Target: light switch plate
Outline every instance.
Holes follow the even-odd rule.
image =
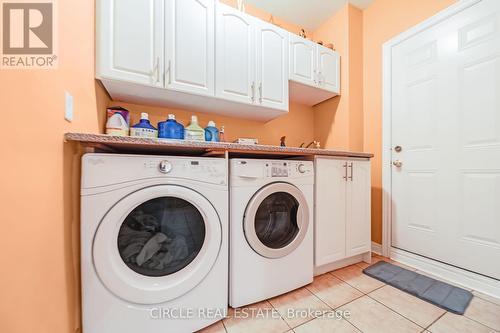
[[[66,91],[65,94],[65,118],[68,122],[72,122],[73,121],[74,113],[74,106],[73,97],[70,93]]]

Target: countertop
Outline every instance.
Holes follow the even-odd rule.
[[[325,156],[341,157],[364,158],[372,158],[373,154],[369,153],[337,150],[310,148],[286,147],[267,145],[244,145],[235,143],[219,142],[215,143],[211,142],[204,142],[176,140],[113,136],[102,134],[74,133],[66,133],[64,137],[66,141],[77,142],[87,147],[93,148],[97,151],[124,153],[149,153],[160,154],[165,153],[210,156],[219,155],[227,153],[233,156],[252,157],[263,157],[268,156],[273,158],[282,157],[302,157]]]

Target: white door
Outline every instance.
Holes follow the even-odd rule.
[[[318,64],[318,79],[319,87],[326,90],[340,94],[340,58],[337,52],[323,46],[317,44]]]
[[[121,80],[142,84],[156,86],[162,86],[164,35],[163,24],[163,0],[146,0],[142,1],[130,0],[99,0],[97,4],[97,34],[96,77]]]
[[[317,63],[317,48],[314,42],[290,33],[289,38],[290,49],[289,52],[289,79],[295,81],[312,86],[316,86],[317,82],[317,75],[316,71]]]
[[[500,0],[484,0],[402,42],[392,48],[392,159],[396,165],[392,166],[392,245],[396,247],[488,276],[500,279],[500,229]]]
[[[216,95],[221,98],[249,104],[255,102],[256,93],[255,72],[255,42],[254,19],[238,10],[228,6],[218,3],[216,17]]]
[[[215,11],[214,0],[166,0],[166,62],[167,88],[199,95],[206,95],[213,96],[215,92],[214,88],[215,78],[214,70],[215,64],[215,53],[214,49],[215,39]]]
[[[347,200],[346,207],[346,256],[348,257],[371,251],[371,174],[370,161],[354,160],[356,161],[349,161],[347,167],[348,174],[347,177],[347,185],[346,196]]]
[[[263,106],[288,111],[288,33],[282,29],[273,25],[263,22],[257,21],[256,54],[256,61],[257,71],[256,80],[258,84],[257,89],[257,103]]]
[[[317,158],[315,162],[315,265],[316,267],[334,262],[342,259],[346,257],[346,188],[347,170],[348,162],[343,160],[324,158]]]

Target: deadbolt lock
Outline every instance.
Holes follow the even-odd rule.
[[[397,151],[398,153],[402,151],[402,147],[398,145],[397,147],[396,145],[394,149],[396,153]]]

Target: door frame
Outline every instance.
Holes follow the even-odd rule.
[[[391,87],[392,83],[391,78],[392,74],[391,70],[392,58],[391,50],[395,46],[421,32],[484,0],[460,0],[426,20],[384,43],[383,48],[383,82],[382,129],[382,238],[381,251],[383,256],[390,257],[410,266],[460,285],[476,290],[485,294],[500,298],[500,281],[435,260],[406,251],[391,247],[392,223],[392,160],[391,156],[392,146],[392,139],[391,126],[392,122]]]
[[[383,72],[382,113],[382,214],[382,255],[390,257],[392,248],[391,244],[392,224],[392,177],[391,173],[392,167],[392,159],[391,155],[392,147],[392,135],[391,131],[392,117],[392,107],[391,103],[392,95],[391,89],[392,83],[391,79],[392,75],[391,67],[392,63],[392,48],[421,32],[482,1],[483,0],[459,0],[458,2],[444,9],[428,19],[416,25],[384,43],[383,46],[383,59],[382,68]]]

